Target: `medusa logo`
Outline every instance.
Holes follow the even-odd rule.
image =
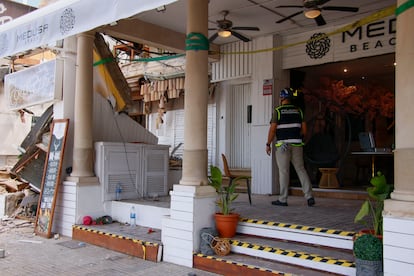
[[[307,42],[306,47],[306,52],[310,58],[315,59],[319,59],[326,55],[329,51],[330,47],[330,42],[331,42],[328,36],[324,33],[316,33],[311,36],[311,37],[309,41]]]
[[[67,33],[71,30],[72,30],[75,24],[75,17],[73,9],[69,8],[68,8],[64,10],[61,16],[60,23],[60,31],[62,35],[66,34]]]

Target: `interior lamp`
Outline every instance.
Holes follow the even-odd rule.
[[[226,38],[230,36],[231,36],[231,31],[222,29],[218,31],[218,35],[221,37]]]
[[[305,9],[304,14],[307,18],[311,18],[312,19],[318,17],[321,13],[320,9],[316,8],[312,8],[308,9]]]

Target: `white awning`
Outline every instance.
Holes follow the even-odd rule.
[[[104,0],[67,0],[63,1],[59,1],[34,11],[0,26],[0,57],[11,56],[15,54],[41,46],[54,43],[57,41],[73,35],[87,31],[103,25],[109,24],[118,20],[130,17],[139,13],[172,3],[178,0]]]

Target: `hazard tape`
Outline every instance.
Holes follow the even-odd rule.
[[[124,236],[103,231],[85,227],[81,226],[74,225],[73,228],[75,229],[93,233],[111,237],[113,238],[117,238],[125,240],[130,240],[136,243],[148,246],[159,246],[159,244],[157,243],[149,242],[136,239],[129,237]]]
[[[330,36],[354,29],[355,28],[362,26],[380,19],[394,14],[398,15],[410,8],[414,7],[414,0],[410,0],[405,3],[397,8],[395,4],[383,9],[368,16],[345,26],[323,35],[324,36]],[[254,54],[273,51],[276,51],[311,42],[317,41],[322,37],[318,36],[313,38],[306,40],[280,46],[276,47],[249,51],[226,52],[216,51],[209,51],[209,54],[231,55],[236,54]],[[148,62],[164,60],[173,59],[185,56],[185,54],[179,54],[171,56],[164,56],[152,58],[143,58],[131,60],[137,62]],[[100,60],[94,63],[94,66],[105,63],[114,61],[114,58],[109,58]]]
[[[306,40],[280,46],[271,48],[248,51],[226,52],[210,52],[213,54],[227,55],[238,54],[253,54],[267,52],[276,51],[299,45],[304,44],[315,41],[317,41],[322,37],[331,36],[337,34],[345,32],[364,25],[378,20],[385,17],[395,14],[396,8],[396,4],[390,6],[372,14],[364,18],[328,33]]]
[[[409,9],[414,7],[414,0],[409,0],[399,6],[398,7],[396,10],[396,14],[397,16],[402,13]]]
[[[263,272],[268,272],[277,275],[293,276],[295,274],[286,273],[274,270],[264,268],[256,266],[245,264],[240,262],[236,262],[234,261],[221,258],[218,258],[214,256],[206,255],[199,253],[194,253],[194,257],[195,256],[212,260],[225,263],[227,264],[234,265],[241,267],[245,267],[249,269],[255,270]]]
[[[290,250],[288,250],[277,248],[259,245],[251,243],[243,242],[235,240],[230,240],[230,244],[233,246],[241,247],[266,252],[289,257],[298,258],[303,260],[307,260],[324,263],[332,265],[336,265],[346,267],[355,267],[355,263],[351,261],[321,256],[316,254],[312,254]]]
[[[243,222],[262,225],[272,226],[286,228],[298,230],[314,232],[318,233],[322,233],[336,235],[347,237],[354,237],[356,233],[357,232],[338,230],[334,229],[330,229],[318,227],[308,226],[293,224],[277,222],[273,222],[269,221],[252,219],[242,218],[241,217],[240,221]]]

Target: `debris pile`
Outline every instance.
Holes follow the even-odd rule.
[[[8,170],[4,168],[0,168],[0,217],[5,217],[25,219],[31,220],[35,220],[39,194],[35,192],[30,189],[30,185],[27,182],[12,176]]]

